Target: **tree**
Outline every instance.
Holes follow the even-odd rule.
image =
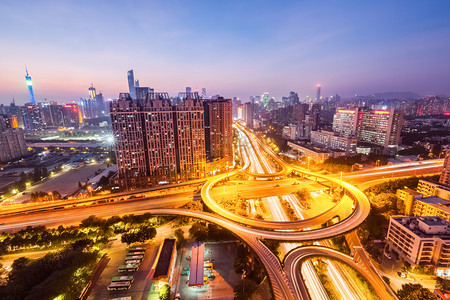
[[[178,228],[174,233],[177,241],[177,245],[180,246],[183,242],[185,240],[184,235],[184,231],[180,228]]]
[[[162,300],[169,300],[170,298],[170,286],[167,284],[166,284],[162,286],[159,291],[159,299]]]
[[[139,242],[143,243],[147,240],[152,239],[156,236],[156,230],[154,227],[144,226],[138,230],[133,231],[122,234],[122,235],[121,239],[122,243],[133,244],[131,243]]]
[[[239,300],[243,300],[252,299],[253,294],[257,288],[257,284],[253,280],[246,278],[245,278],[237,285],[236,285],[234,289],[235,299]]]
[[[450,290],[450,280],[442,278],[443,277],[436,277],[436,284],[435,288],[437,289]]]
[[[205,241],[208,236],[208,232],[207,228],[204,224],[197,222],[195,224],[194,222],[192,226],[189,230],[189,237],[197,241]]]
[[[389,286],[390,284],[390,278],[388,278],[388,277],[383,275],[382,278]]]
[[[399,299],[400,300],[437,300],[436,296],[427,289],[425,288],[420,284],[415,284],[409,283],[407,284],[403,284],[400,290],[397,291],[397,295]]]

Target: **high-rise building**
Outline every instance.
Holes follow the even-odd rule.
[[[206,167],[205,140],[204,119],[204,109],[201,97],[196,93],[189,93],[184,96],[184,101],[178,103],[175,109],[176,148],[177,154],[177,169],[180,181],[185,181],[193,179],[201,178],[205,177]]]
[[[181,101],[175,106],[171,105],[168,93],[148,93],[145,101],[139,101],[132,99],[128,93],[121,93],[118,100],[111,102],[110,112],[116,147],[116,158],[118,166],[118,178],[112,181],[123,186],[140,186],[155,185],[159,183],[184,181],[204,177],[206,164],[205,149],[204,110],[202,100],[196,93],[180,95]]]
[[[147,98],[147,95],[154,92],[154,89],[153,89],[149,87],[137,87],[135,88],[136,94],[136,98],[133,98],[141,102],[145,102]]]
[[[232,145],[233,139],[232,116],[232,100],[220,97],[216,100],[212,100],[204,101],[205,127],[205,139],[206,157],[210,160],[221,158],[225,158],[231,162],[233,157]]]
[[[16,159],[20,158],[27,154],[27,148],[24,136],[23,130],[20,128],[7,128],[0,131],[0,162],[7,162]]]
[[[208,99],[207,98],[206,88],[202,88],[202,99],[204,100]]]
[[[261,97],[263,106],[265,107],[263,108],[267,108],[267,107],[269,103],[269,95],[266,91]]]
[[[63,108],[63,116],[64,126],[67,127],[80,128],[81,124],[82,126],[83,120],[82,113],[79,105],[72,103],[68,104],[65,104]]]
[[[319,101],[321,96],[321,85],[319,84],[317,84],[317,90],[316,101]]]
[[[132,98],[132,99],[136,99],[136,95],[135,84],[134,74],[133,70],[129,70],[127,73],[128,85],[129,89],[129,93]]]
[[[250,102],[248,102],[244,104],[242,115],[243,115],[243,120],[248,128],[253,129],[254,111],[254,104]]]
[[[6,115],[0,115],[0,162],[7,162],[21,157],[27,154],[27,148],[24,136],[23,130],[20,128],[15,128],[12,120]]]
[[[355,107],[357,108],[343,109],[337,109],[333,121],[333,131],[338,132],[344,137],[355,136],[362,142],[383,146],[385,150],[396,149],[400,142],[400,135],[403,123],[403,112],[392,109],[388,110],[373,110],[361,107]]]
[[[449,148],[446,152],[444,162],[443,170],[440,177],[439,182],[446,185],[450,185],[450,150]]]
[[[31,76],[29,76],[27,68],[26,69],[26,74],[25,78],[26,80],[26,84],[27,84],[30,96],[30,103],[34,104],[35,106],[36,102],[34,94],[32,85],[32,81]]]
[[[298,94],[296,92],[292,91],[290,91],[289,101],[289,105],[295,105],[300,103]]]
[[[23,125],[23,128],[28,131],[33,130],[38,130],[44,128],[45,126],[41,112],[41,108],[37,105],[31,104],[31,103],[24,106],[20,107],[20,111],[21,121]]]
[[[186,87],[185,90],[186,94],[190,94],[192,92],[192,88],[190,87]]]

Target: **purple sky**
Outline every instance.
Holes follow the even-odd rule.
[[[302,97],[314,95],[316,83],[322,84],[322,95],[327,96],[338,93],[344,96],[389,91],[410,91],[422,94],[450,94],[450,1],[269,1],[206,1],[126,1],[63,1],[1,1],[0,6],[0,68],[0,103],[8,104],[13,96],[20,105],[29,99],[24,77],[26,65],[33,79],[35,95],[38,101],[70,102],[88,95],[87,90],[91,83],[108,98],[117,97],[119,92],[127,90],[126,71],[133,69],[142,86],[152,86],[157,91],[166,91],[173,95],[189,86],[200,89],[206,87],[209,95],[221,94],[227,97],[237,96],[247,102],[249,95],[261,95],[264,91],[278,99],[293,90]]]

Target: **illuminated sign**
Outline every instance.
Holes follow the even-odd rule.
[[[445,115],[449,116],[450,114],[450,112],[446,112]]]
[[[349,113],[354,114],[355,112],[356,111],[348,110],[338,110],[338,112],[343,113]]]
[[[384,115],[389,114],[389,111],[375,111],[375,114],[383,114]]]

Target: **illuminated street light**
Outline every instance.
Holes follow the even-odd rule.
[[[18,190],[17,189],[13,189],[12,192],[13,194],[17,194],[18,192]]]

